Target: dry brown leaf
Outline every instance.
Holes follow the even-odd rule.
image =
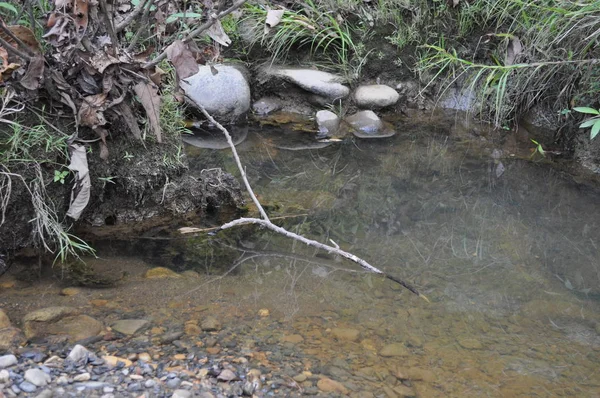
[[[45,65],[44,58],[40,55],[33,57],[30,61],[25,74],[20,80],[20,84],[24,87],[29,90],[35,90],[40,87],[41,83],[42,83]]]
[[[150,80],[155,84],[160,87],[162,77],[166,72],[157,66],[154,67],[154,71],[153,73],[149,75]]]
[[[41,47],[34,34],[31,29],[24,26],[16,25],[7,26],[7,28],[31,50],[37,54],[41,53]],[[13,45],[12,40],[9,36],[3,37],[3,38]],[[0,32],[0,35],[3,35],[3,32]],[[5,39],[8,37],[9,40]]]
[[[0,47],[0,59],[2,60],[2,64],[4,65],[8,65],[9,63],[8,58],[8,54],[7,50],[3,47]]]
[[[522,44],[517,36],[512,36],[509,41],[507,46],[507,50],[505,62],[505,66],[513,65],[515,60],[518,55],[522,53],[523,49]]]
[[[185,79],[199,72],[199,67],[192,53],[187,46],[180,40],[176,40],[166,49],[167,57],[174,66],[177,73],[178,79]]]
[[[146,112],[150,126],[151,126],[155,133],[156,137],[158,143],[162,143],[162,133],[160,125],[160,117],[159,119],[161,99],[158,93],[157,87],[151,84],[143,82],[140,82],[134,86],[134,91],[139,98]]]
[[[120,60],[110,55],[103,51],[98,51],[100,52],[95,53],[91,59],[90,58],[90,63],[98,72],[103,73],[106,68],[111,65],[115,64],[120,63]]]
[[[101,140],[99,144],[100,150],[100,158],[103,160],[107,160],[109,156],[109,152],[108,147],[106,143],[106,137],[108,136],[108,132],[106,129],[102,128],[96,128],[95,131],[97,133]]]
[[[128,126],[130,131],[135,138],[141,140],[142,136],[141,131],[137,123],[137,120],[128,104],[124,103],[120,103],[115,109],[115,110],[122,118]]]
[[[210,37],[215,41],[220,44],[226,47],[230,45],[232,41],[226,33],[223,28],[220,21],[216,20],[206,31],[209,37]]]
[[[105,108],[107,94],[103,93],[84,97],[78,115],[78,120],[80,125],[92,127],[92,128],[104,125],[106,122],[103,112]]]
[[[13,72],[21,67],[21,65],[17,63],[3,63],[2,67],[0,69],[0,83],[1,83],[5,80],[11,77],[12,73]],[[0,47],[0,51],[4,50],[4,49]]]
[[[42,36],[42,37],[47,39],[53,46],[58,47],[61,43],[70,41],[71,35],[69,27],[69,24],[71,20],[70,18],[63,15],[56,17],[55,22],[47,33]]]
[[[87,29],[88,21],[88,7],[89,3],[88,0],[74,0],[73,14],[78,33],[81,34]]]

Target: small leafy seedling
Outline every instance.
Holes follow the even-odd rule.
[[[545,152],[541,144],[536,141],[537,140],[532,139],[531,140],[536,146],[536,147],[531,156],[532,157],[537,153],[539,153],[541,156],[546,157]]]
[[[593,117],[587,120],[580,124],[579,128],[587,128],[591,127],[590,135],[590,139],[594,139],[600,131],[600,110],[595,109],[590,107],[576,107],[572,109],[580,113],[594,115]]]
[[[56,183],[57,182],[61,182],[59,183],[64,184],[65,180],[69,173],[69,171],[63,171],[55,170],[54,173],[54,177],[53,181]]]

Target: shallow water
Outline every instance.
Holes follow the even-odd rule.
[[[400,134],[380,141],[347,139],[323,149],[290,151],[290,136],[303,135],[269,127],[250,132],[238,149],[255,190],[277,224],[322,242],[335,244],[415,286],[432,301],[428,303],[387,280],[364,272],[358,266],[254,227],[246,227],[226,235],[192,237],[158,244],[154,241],[136,242],[137,257],[105,258],[105,266],[128,270],[129,276],[116,288],[101,290],[84,289],[83,296],[59,297],[59,282],[42,281],[1,297],[12,316],[49,304],[74,304],[87,306],[107,323],[126,313],[141,312],[159,325],[181,323],[209,312],[221,319],[225,327],[247,323],[255,336],[268,336],[296,353],[293,358],[270,358],[285,365],[331,375],[359,396],[365,391],[393,396],[389,389],[407,387],[420,396],[540,396],[600,396],[600,219],[598,190],[577,184],[548,165],[523,159],[526,151],[455,119],[440,119],[397,123]],[[219,166],[235,172],[229,152],[189,149],[192,173]],[[199,274],[178,279],[144,280],[144,270],[154,265],[168,265],[178,271],[193,270]],[[92,306],[92,299],[107,298],[122,312],[114,313]],[[384,356],[386,345],[401,343],[398,356]],[[354,329],[351,337],[339,335],[339,328]],[[233,266],[233,270],[220,278],[214,277]],[[260,309],[269,309],[269,316],[260,317]],[[43,304],[38,300],[41,287],[45,297]],[[412,377],[396,377],[405,372]]]

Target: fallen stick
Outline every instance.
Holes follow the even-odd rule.
[[[264,209],[258,200],[251,187],[234,144],[228,130],[214,119],[200,103],[193,102],[213,125],[223,132],[232,152],[237,166],[241,174],[243,181],[250,196],[260,212],[262,219],[256,218],[241,218],[227,223],[221,226],[218,230],[225,230],[239,225],[256,224],[282,235],[301,242],[307,245],[324,250],[330,253],[336,254],[354,262],[366,270],[383,276],[388,279],[400,285],[428,302],[430,301],[426,296],[422,294],[412,285],[377,268],[353,254],[345,251],[341,249],[334,243],[336,247],[325,244],[305,237],[289,231],[272,223],[269,219]]]

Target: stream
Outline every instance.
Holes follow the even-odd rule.
[[[234,356],[260,351],[263,363],[274,364],[297,383],[299,391],[310,391],[319,396],[519,397],[600,396],[600,205],[598,189],[577,182],[545,161],[529,160],[529,147],[498,139],[484,129],[453,116],[396,121],[396,136],[379,140],[348,138],[322,148],[310,148],[312,138],[308,134],[279,127],[252,127],[237,148],[255,191],[274,222],[292,231],[341,248],[410,283],[430,299],[429,303],[391,282],[346,261],[250,225],[225,233],[107,244],[95,262],[114,271],[127,270],[127,277],[115,287],[103,289],[80,288],[80,293],[71,297],[58,294],[65,286],[52,277],[2,290],[0,300],[12,319],[19,319],[26,312],[50,305],[77,305],[106,324],[130,316],[151,319],[154,328],[172,329],[210,314],[222,323],[222,332],[235,343],[224,350]],[[230,151],[187,147],[191,173],[198,175],[204,170],[218,167],[237,175]],[[177,272],[179,277],[146,279],[145,272],[155,266],[166,266]],[[343,384],[343,389],[325,391],[311,375],[323,374]]]

